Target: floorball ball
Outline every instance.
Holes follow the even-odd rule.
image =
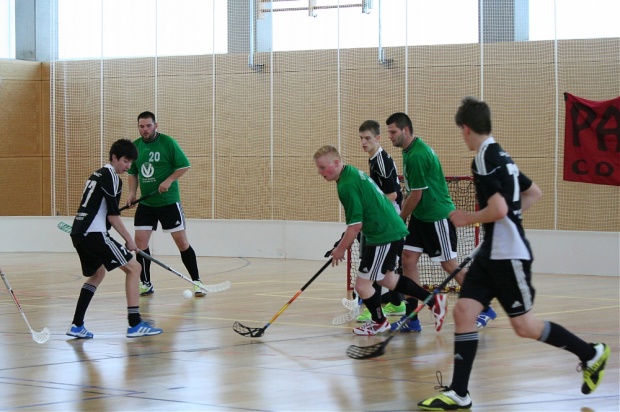
[[[192,292],[188,289],[186,290],[184,290],[183,293],[184,298],[189,299],[193,298],[192,297]]]

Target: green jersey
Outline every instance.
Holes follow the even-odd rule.
[[[171,137],[162,133],[158,133],[157,137],[152,141],[147,143],[141,138],[133,141],[138,151],[138,157],[133,163],[127,173],[131,175],[138,175],[140,189],[140,193],[143,195],[156,191],[161,183],[177,170],[191,167],[190,162],[176,141]],[[158,194],[140,202],[150,207],[159,207],[175,203],[180,201],[180,197],[178,181],[174,180],[167,192]]]
[[[344,208],[347,225],[362,223],[362,232],[369,245],[381,245],[393,242],[404,238],[408,233],[406,226],[391,202],[371,178],[363,172],[352,166],[346,164],[337,182],[337,188],[339,199]]]
[[[430,146],[423,142],[421,138],[416,137],[407,149],[403,150],[403,166],[405,190],[407,195],[413,190],[422,190],[422,196],[420,201],[412,213],[413,216],[422,221],[427,222],[435,222],[449,217],[449,213],[456,209],[450,196],[444,174],[438,158],[436,154]]]

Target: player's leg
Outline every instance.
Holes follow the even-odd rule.
[[[422,222],[411,215],[408,225],[409,234],[405,239],[402,255],[402,265],[403,275],[410,279],[418,285],[420,285],[420,275],[418,264],[422,253],[428,253],[427,244],[430,232],[431,239],[435,232],[432,223]],[[421,326],[418,318],[409,321],[408,318],[418,305],[418,300],[423,300],[427,296],[429,292],[425,290],[425,294],[419,293],[415,296],[406,295],[406,312],[399,322],[410,322],[399,329],[401,332],[416,331],[421,331]],[[445,316],[445,308],[447,301],[444,295],[438,294],[435,300],[428,303],[435,315],[436,325],[436,330],[440,330]],[[391,325],[393,331],[397,328],[399,324],[395,323]]]
[[[66,333],[66,335],[78,338],[79,339],[88,339],[93,338],[94,335],[85,328],[84,321],[85,315],[91,301],[95,293],[97,288],[104,278],[106,273],[104,266],[100,264],[100,268],[96,270],[94,274],[90,275],[87,280],[81,287],[79,295],[71,325]]]
[[[588,394],[595,390],[603,377],[605,365],[609,355],[609,347],[603,343],[588,343],[560,325],[553,322],[540,320],[535,317],[531,310],[533,305],[535,291],[531,284],[531,262],[518,260],[499,261],[504,267],[501,273],[511,273],[513,281],[504,277],[503,281],[508,287],[497,297],[509,316],[511,325],[518,336],[538,340],[552,346],[566,350],[574,354],[579,358],[583,376],[582,393]],[[521,302],[523,306],[515,305],[514,302]]]
[[[134,239],[138,248],[139,249],[150,255],[149,243],[152,235],[153,230],[156,230],[158,223],[157,212],[155,208],[141,204],[138,204],[134,218],[134,222],[135,232]],[[140,295],[150,295],[154,293],[154,287],[151,280],[151,272],[150,274],[151,261],[137,254],[136,259],[140,266]]]
[[[353,329],[353,332],[358,335],[372,336],[390,329],[390,325],[381,308],[381,293],[376,290],[373,284],[382,280],[386,270],[393,269],[397,252],[390,243],[386,245],[372,246],[365,246],[362,254],[355,287],[356,292],[363,301],[369,311],[371,316],[371,320],[362,326]]]
[[[362,312],[356,319],[357,322],[364,323],[369,321],[372,320],[371,314],[368,308],[365,308]],[[376,294],[381,297],[381,302],[379,303],[383,303],[382,287],[376,281],[372,284]]]
[[[201,282],[196,255],[188,240],[186,230],[186,222],[184,213],[181,204],[177,203],[162,207],[160,211],[160,220],[162,224],[162,229],[166,232],[170,233],[181,255],[182,261],[193,281],[197,282]],[[199,286],[194,286],[194,295],[200,297],[205,295],[204,291]]]
[[[97,241],[98,237],[94,232],[85,236],[72,236],[71,238],[74,246],[79,257],[83,276],[87,278],[86,282],[81,287],[72,322],[66,334],[79,339],[88,339],[93,338],[93,334],[86,329],[84,325],[84,320],[86,312],[97,288],[105,276],[106,272],[99,254],[102,253],[101,243]]]
[[[453,311],[453,315],[455,323],[454,354],[460,355],[454,357],[452,383],[448,386],[444,386],[440,382],[441,392],[417,404],[422,410],[446,410],[469,409],[472,403],[468,390],[468,384],[478,345],[478,331],[476,325],[477,316],[484,304],[480,302],[488,302],[493,296],[493,284],[488,280],[489,274],[485,271],[486,267],[480,264],[481,259],[477,258],[472,262],[468,274],[463,283],[459,297]]]
[[[384,313],[388,316],[402,316],[406,314],[406,307],[405,296],[401,293],[397,291],[393,290],[385,289],[388,291],[382,295],[383,301],[387,301],[384,307]],[[400,275],[403,273],[402,264],[402,249],[397,256],[397,261],[395,273]]]
[[[139,309],[140,281],[140,277],[141,267],[137,260],[131,258],[131,253],[127,257],[129,260],[119,268],[126,274],[125,286],[126,300],[127,300],[128,322],[127,337],[136,337],[156,335],[162,333],[162,329],[154,327],[153,323],[142,320]]]
[[[379,283],[389,289],[395,291],[399,292],[407,296],[416,296],[421,300],[425,300],[431,293],[407,277],[393,272],[388,272],[385,276]],[[428,303],[428,307],[436,314],[436,330],[440,331],[444,321],[447,309],[447,302],[444,295],[438,293],[435,298]],[[402,332],[421,331],[418,319],[410,320],[407,315],[402,317],[399,321],[393,324],[392,331],[396,330],[402,322],[407,322],[407,324],[400,326],[399,331]]]

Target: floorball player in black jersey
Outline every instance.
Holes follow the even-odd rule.
[[[96,291],[108,271],[119,268],[126,273],[125,290],[126,294],[129,326],[127,332],[127,337],[137,337],[161,334],[162,330],[141,319],[139,308],[139,286],[140,266],[130,251],[135,251],[138,247],[124,225],[120,217],[119,203],[122,190],[122,181],[119,176],[127,171],[137,156],[136,146],[129,140],[121,138],[112,145],[109,154],[109,163],[93,173],[86,182],[79,208],[72,227],[71,238],[80,260],[83,274],[87,279],[81,289],[72,324],[66,334],[79,339],[91,339],[94,335],[84,327],[85,314]],[[108,231],[112,227],[125,239],[125,247],[111,237]]]
[[[535,293],[532,283],[531,267],[533,255],[522,225],[522,214],[541,198],[542,192],[536,184],[521,172],[509,155],[495,140],[491,133],[491,113],[487,104],[469,96],[463,100],[455,116],[455,121],[468,148],[476,153],[471,167],[480,210],[473,213],[455,209],[449,216],[456,227],[480,223],[484,224],[484,238],[479,251],[473,261],[463,283],[459,297],[453,311],[455,323],[454,365],[452,382],[449,387],[440,385],[442,392],[417,404],[422,410],[455,410],[472,408],[472,401],[467,387],[478,345],[477,317],[483,307],[496,297],[507,314],[514,332],[521,337],[537,340],[575,354],[580,360],[580,368],[583,373],[582,394],[588,394],[596,389],[603,377],[605,365],[610,353],[609,346],[603,343],[587,343],[557,323],[537,319],[532,311]]]

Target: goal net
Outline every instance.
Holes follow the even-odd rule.
[[[473,181],[473,178],[466,176],[459,176],[455,177],[446,177],[450,195],[457,209],[465,210],[471,212],[475,211],[477,206]],[[420,258],[418,266],[420,273],[420,280],[421,286],[428,290],[432,290],[442,282],[447,275],[443,270],[439,262],[432,262],[425,253]],[[459,262],[473,250],[478,245],[481,240],[481,226],[476,225],[457,228],[457,241],[458,258]],[[354,288],[360,261],[360,243],[356,240],[348,251],[347,268],[347,289],[348,295],[351,295]],[[452,279],[444,289],[443,292],[459,292],[461,287]],[[399,180],[403,182],[404,178]]]

